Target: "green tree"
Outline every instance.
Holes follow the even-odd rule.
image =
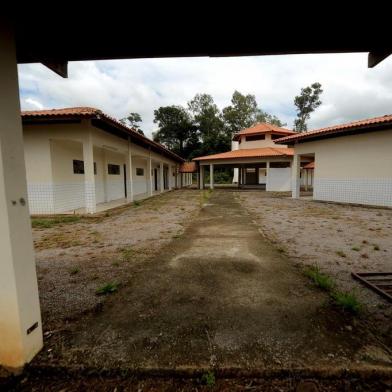
[[[144,135],[144,132],[141,130],[139,122],[140,124],[142,121],[142,119],[139,113],[134,112],[130,112],[128,116],[121,119],[120,118],[120,122],[126,125],[135,130],[141,134]]]
[[[161,107],[154,111],[154,123],[157,123],[159,128],[153,135],[153,140],[165,145],[165,146],[181,156],[187,158],[185,154],[187,142],[196,138],[194,134],[197,130],[188,112],[182,106],[171,106]]]
[[[321,104],[320,96],[323,91],[321,88],[321,84],[316,82],[309,86],[301,89],[301,93],[294,98],[294,103],[296,107],[297,117],[294,122],[294,129],[298,132],[302,132],[307,131],[307,120],[309,120],[311,113],[315,111]]]
[[[198,135],[200,139],[201,143],[199,150],[191,154],[192,156],[209,154],[227,151],[230,147],[230,136],[226,131],[221,112],[213,100],[212,96],[207,94],[197,94],[192,100],[188,102],[188,109],[198,130]]]

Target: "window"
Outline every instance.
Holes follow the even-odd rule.
[[[73,160],[73,173],[76,174],[84,174],[84,162],[81,160]]]
[[[111,175],[119,175],[120,173],[120,165],[114,164],[108,164],[108,174]]]
[[[246,141],[252,141],[261,140],[265,140],[265,136],[264,134],[262,135],[256,135],[246,136]]]
[[[83,174],[85,173],[84,168],[84,161],[80,160],[73,160],[73,170],[74,174]],[[94,163],[94,173],[96,176],[97,172],[97,166],[95,161]]]
[[[271,139],[273,140],[281,138],[285,136],[286,135],[283,135],[271,134]]]
[[[144,168],[136,168],[136,175],[139,176],[144,176]]]

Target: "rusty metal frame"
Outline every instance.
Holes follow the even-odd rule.
[[[359,281],[363,284],[379,294],[390,302],[392,302],[392,272],[376,272],[356,273],[352,272],[351,274],[353,278]],[[386,287],[390,287],[387,291],[384,287]],[[377,282],[381,282],[381,284],[377,284]]]

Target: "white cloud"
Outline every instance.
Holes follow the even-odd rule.
[[[121,118],[129,112],[139,112],[144,120],[142,127],[150,136],[155,127],[153,120],[153,111],[160,106],[176,104],[184,105],[197,93],[210,93],[221,108],[229,104],[232,93],[236,89],[244,93],[255,94],[260,106],[265,110],[276,115],[292,127],[295,114],[293,99],[300,89],[316,81],[322,84],[324,91],[322,98],[323,104],[312,116],[309,127],[320,127],[342,122],[385,114],[392,112],[392,59],[387,59],[372,70],[366,67],[366,54],[331,54],[329,55],[299,55],[229,58],[197,58],[121,60],[85,62],[74,62],[69,64],[69,79],[62,79],[40,64],[20,65],[19,72],[22,108],[26,109],[38,104],[46,108],[73,106],[93,106],[101,109],[114,117]]]
[[[44,106],[38,101],[31,98],[25,98],[24,101],[25,105],[23,105],[25,109],[40,109],[38,110],[44,109]]]

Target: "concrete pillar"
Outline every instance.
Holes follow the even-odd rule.
[[[31,227],[27,196],[26,174],[24,156],[22,125],[20,115],[19,95],[14,37],[4,24],[0,24],[0,180],[0,248],[1,252],[0,267],[0,365],[15,371],[19,370],[36,355],[43,345],[41,320]]]
[[[307,191],[308,189],[308,169],[305,169],[304,172],[304,190]]]
[[[133,202],[133,170],[132,159],[131,142],[129,138],[128,140],[128,144],[127,165],[127,176],[126,180],[127,184],[127,202]]]
[[[199,167],[199,189],[204,189],[204,166],[200,164]]]
[[[292,198],[299,198],[300,194],[300,155],[296,154],[294,154],[292,165]]]
[[[172,186],[173,174],[174,167],[171,165],[169,165],[168,170],[168,180],[167,178],[168,184],[168,189],[169,191],[172,190]]]
[[[213,189],[214,187],[214,165],[212,164],[210,164],[210,189]]]
[[[107,152],[104,148],[103,151],[103,173],[104,191],[104,201],[107,202],[109,201],[109,194],[108,185],[109,187],[108,180],[108,165]]]
[[[268,160],[266,163],[266,191],[270,190],[269,189],[270,173],[269,168],[270,170],[270,163]]]
[[[160,177],[160,193],[164,192],[164,167],[163,162],[160,162],[160,171],[159,169]]]
[[[152,163],[151,154],[147,159],[147,171],[146,175],[147,185],[147,195],[148,197],[152,196],[153,191],[152,180]]]
[[[88,128],[87,133],[83,142],[83,150],[84,172],[84,181],[85,203],[85,208],[87,213],[95,213],[96,211],[95,181],[94,174],[94,167],[93,146],[92,133],[90,128]]]

